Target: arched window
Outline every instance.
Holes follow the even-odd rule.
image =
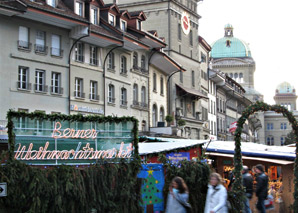
[[[267,137],[267,145],[270,145],[270,137]]]
[[[271,144],[269,145],[274,145],[274,138],[275,137],[271,136]]]
[[[133,86],[133,105],[138,105],[138,86],[139,85],[135,84]]]
[[[121,101],[120,101],[122,106],[127,106],[127,90],[125,88],[121,88]]]
[[[144,107],[144,103],[145,105],[147,101],[146,100],[146,87],[144,86],[142,86],[141,91],[141,101]]]
[[[161,75],[160,82],[160,94],[163,95],[164,93],[164,83],[163,78]]]
[[[120,73],[122,74],[126,74],[127,72],[127,60],[125,56],[122,56],[121,59],[121,66]]]
[[[141,69],[144,70],[146,69],[146,59],[144,55],[142,55],[141,58]]]
[[[155,91],[156,93],[157,89],[157,84],[156,73],[153,73],[153,91]]]
[[[115,88],[113,84],[109,84],[108,93],[108,102],[111,103],[115,103]]]
[[[159,121],[163,122],[164,120],[164,109],[162,106],[160,109],[160,116]]]
[[[238,73],[235,73],[234,75],[234,79],[237,83],[238,81]]]
[[[156,127],[157,117],[157,108],[155,104],[154,103],[152,110],[152,126],[155,127]]]
[[[142,130],[144,133],[147,129],[146,125],[146,121],[144,119],[142,122]]]
[[[108,58],[108,68],[110,69],[114,69],[115,68],[114,63],[115,65],[114,61],[115,63],[114,54],[113,52],[110,52]]]
[[[281,144],[281,146],[283,146],[285,141],[284,137],[282,137],[280,138]]]
[[[138,68],[138,56],[137,52],[134,52],[133,55],[133,68],[136,68],[134,69]]]
[[[231,73],[229,74],[230,78],[233,78],[233,73]]]
[[[244,82],[243,75],[243,73],[240,73],[239,76],[239,82],[242,83]]]

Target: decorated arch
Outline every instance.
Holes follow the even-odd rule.
[[[297,139],[298,137],[298,124],[292,112],[291,112],[284,107],[279,105],[271,105],[261,102],[257,102],[251,105],[244,110],[241,117],[237,120],[237,128],[235,132],[235,146],[234,159],[234,163],[235,171],[234,169],[235,181],[232,190],[232,195],[235,201],[234,206],[238,209],[242,209],[243,202],[242,201],[244,198],[244,189],[242,183],[242,167],[241,140],[241,135],[245,121],[249,118],[249,116],[259,111],[273,111],[277,113],[281,113],[285,117],[286,117],[291,125]],[[298,212],[298,178],[297,180],[298,174],[298,147],[296,141],[296,156],[294,168],[294,187],[295,189],[293,194],[294,198],[294,202],[293,206],[294,212]]]

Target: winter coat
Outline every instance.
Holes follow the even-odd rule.
[[[246,196],[250,199],[251,199],[253,192],[253,179],[251,175],[252,174],[246,173],[244,173],[243,176],[243,185],[245,189],[246,195],[248,195],[250,196]]]
[[[206,200],[204,213],[210,213],[210,211],[213,211],[217,213],[226,213],[228,212],[227,205],[227,191],[225,187],[221,184],[219,184],[215,187],[211,186],[213,185],[208,185],[208,190]]]
[[[190,205],[187,203],[189,195],[188,193],[179,193],[173,192],[173,194],[169,192],[168,194],[166,210],[165,212],[168,213],[186,213],[186,209],[176,200],[178,200],[182,203],[184,203],[186,205]],[[174,193],[174,197],[173,195]]]
[[[262,199],[266,199],[268,194],[268,176],[263,173],[259,175],[258,175],[256,179],[257,183],[256,188],[256,195],[257,197]]]

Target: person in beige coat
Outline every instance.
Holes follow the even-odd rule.
[[[225,187],[223,185],[221,176],[217,173],[212,173],[210,177],[210,183],[208,186],[208,190],[206,200],[204,213],[226,213],[228,212],[227,205],[227,191]]]

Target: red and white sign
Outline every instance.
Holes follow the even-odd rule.
[[[231,123],[229,128],[229,132],[234,133],[236,131],[237,127],[237,122],[236,121],[232,123]]]
[[[188,14],[185,12],[183,12],[181,18],[181,25],[183,32],[187,35],[189,34],[190,30],[190,20]]]

